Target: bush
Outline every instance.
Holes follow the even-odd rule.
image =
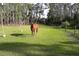
[[[67,27],[70,26],[70,23],[67,21],[63,22],[62,21],[61,27],[64,28],[67,26]]]

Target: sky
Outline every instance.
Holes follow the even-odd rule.
[[[48,18],[47,17],[47,15],[49,11],[49,9],[45,9],[44,11],[44,15],[40,17]]]
[[[47,18],[47,15],[49,11],[49,8],[45,5],[43,3],[43,8],[45,8],[44,11],[44,15],[42,15],[43,18]]]
[[[49,9],[44,9],[44,15],[41,15],[41,18],[47,18],[47,15],[49,11]],[[46,7],[43,3],[43,7],[45,8]],[[37,3],[32,3],[35,4]]]

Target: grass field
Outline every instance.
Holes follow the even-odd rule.
[[[71,35],[79,40],[79,29],[76,29],[76,35],[74,35],[74,29],[67,29],[67,32],[71,34]]]
[[[30,26],[28,25],[24,26],[20,26],[22,27],[16,26],[4,26],[4,31],[6,35],[6,37],[2,37],[1,34],[2,36],[2,29],[0,25],[0,55],[4,55],[9,56],[7,55],[11,56],[9,55],[14,56],[30,56],[34,55],[38,56],[40,55],[41,57],[41,55],[45,56],[43,55],[48,56],[46,55],[50,56],[54,56],[61,55],[59,56],[68,55],[79,55],[79,41],[74,38],[73,36],[66,32],[62,29],[57,29],[53,27],[42,25],[40,25],[39,31],[37,35],[34,37],[31,35]]]

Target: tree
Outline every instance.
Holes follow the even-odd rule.
[[[34,14],[33,18],[34,17],[36,22],[38,23],[38,21],[42,20],[40,19],[41,17],[41,14],[42,16],[45,8],[47,7],[42,7],[46,5],[43,3],[36,3],[38,4],[34,4],[33,7],[33,16]]]
[[[62,27],[65,28],[65,33],[67,31],[67,27],[70,25],[68,21],[64,21],[66,22],[62,22]]]
[[[49,4],[50,8],[49,6],[50,9],[48,15],[48,20],[50,21],[49,24],[52,20],[52,24],[55,24],[53,25],[58,24],[60,25],[62,22],[63,21],[68,20],[66,21],[71,22],[73,17],[74,17],[73,14],[74,16],[73,10],[74,12],[73,7],[73,5],[69,3],[60,3],[62,4],[57,3],[56,3]],[[52,19],[49,19],[50,18]]]

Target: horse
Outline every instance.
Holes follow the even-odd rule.
[[[38,31],[38,24],[34,23],[31,24],[31,29],[32,35],[35,35]]]

